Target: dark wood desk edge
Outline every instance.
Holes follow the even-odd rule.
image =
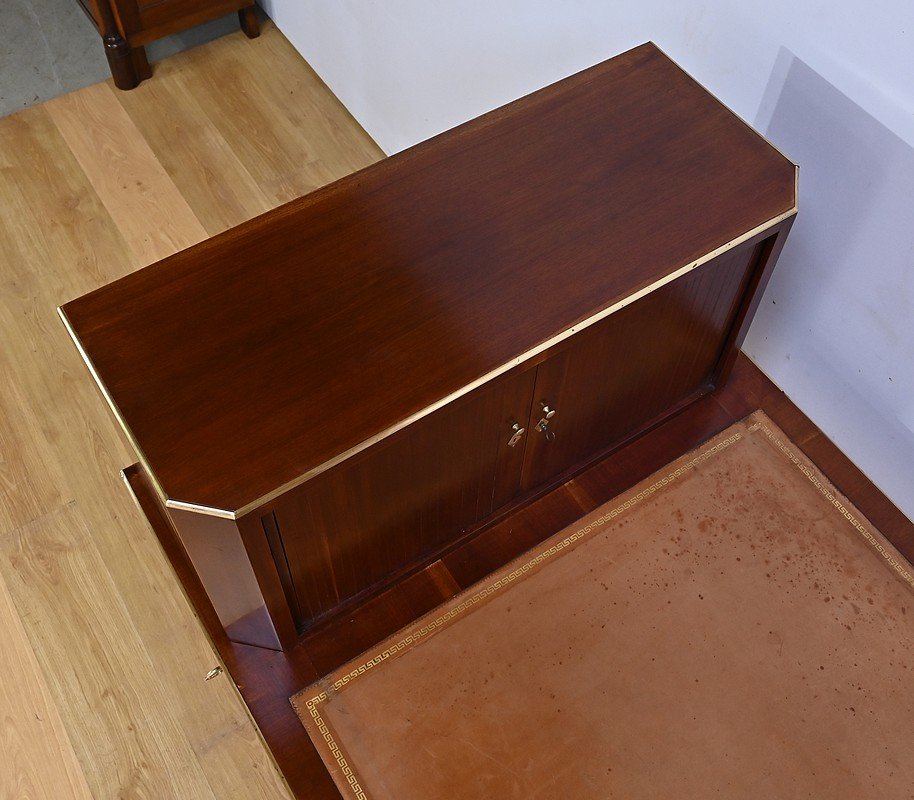
[[[786,154],[769,139],[761,133],[751,124],[720,99],[715,92],[710,89],[701,81],[695,78],[691,73],[687,71],[663,49],[653,42],[648,43],[652,45],[662,54],[678,66],[681,71],[685,74],[698,86],[702,89],[722,108],[728,112],[746,128],[761,139],[779,156],[790,163],[795,163]]]
[[[138,464],[124,470],[124,477],[165,552],[190,603],[247,706],[295,797],[339,799],[340,795],[288,700],[291,695],[473,583],[475,573],[472,569],[460,582],[442,561],[368,601],[321,634],[321,641],[308,640],[286,653],[229,642],[167,516]],[[528,535],[523,548],[530,547],[653,472],[760,407],[892,543],[909,560],[914,560],[914,525],[744,354],[740,354],[728,383],[687,408],[645,436],[546,496],[541,507],[525,517],[527,528],[531,516],[541,517],[541,529]],[[308,647],[321,649],[321,669],[316,668]],[[627,469],[613,471],[608,463],[622,456]],[[510,519],[498,524],[498,528],[511,529]]]
[[[121,471],[122,477],[154,533],[180,584],[187,600],[214,648],[223,668],[232,681],[268,750],[295,797],[302,798],[341,798],[329,774],[323,770],[323,780],[313,775],[317,765],[323,768],[321,759],[287,699],[299,688],[320,678],[302,645],[287,653],[239,644],[230,641],[169,517],[163,508],[142,467],[135,463]],[[281,669],[273,681],[270,673],[277,665]],[[302,764],[310,766],[302,770]]]

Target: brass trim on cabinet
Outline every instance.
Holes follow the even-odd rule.
[[[145,471],[151,485],[163,504],[168,505],[168,497],[160,485],[143,452],[104,384],[74,331],[62,306],[58,306],[56,310],[85,365],[127,439],[134,450],[139,461]],[[224,514],[219,514],[215,516],[224,516]]]
[[[774,227],[798,212],[798,183],[799,169],[795,164],[795,187],[794,204],[790,209],[765,222],[598,312],[519,355],[408,417],[313,468],[236,510],[222,509],[169,498],[158,482],[154,473],[70,325],[62,306],[57,310],[87,367],[146,471],[155,490],[166,507],[228,519],[235,520],[360,453],[372,446],[558,344],[574,334],[591,326],[715,258]]]

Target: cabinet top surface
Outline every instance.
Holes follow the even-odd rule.
[[[648,43],[486,115],[64,305],[61,311],[73,337],[168,500],[241,515],[276,492],[508,366],[558,335],[768,221],[795,210],[795,167],[654,47]]]

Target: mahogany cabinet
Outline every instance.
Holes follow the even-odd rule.
[[[648,43],[421,144],[61,307],[61,317],[137,453],[231,640],[274,648],[291,648],[302,632],[435,559],[506,510],[524,503],[667,418],[725,380],[796,212],[796,167]]]
[[[131,89],[153,74],[145,53],[145,45],[152,41],[227,14],[237,12],[242,29],[250,39],[259,35],[259,22],[255,11],[254,0],[77,0],[95,25],[100,34],[115,86],[121,89]]]

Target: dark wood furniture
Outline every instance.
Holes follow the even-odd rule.
[[[293,650],[281,652],[231,642],[226,635],[172,525],[138,464],[126,469],[123,475],[148,519],[232,680],[238,687],[295,796],[306,800],[339,800],[340,795],[289,702],[290,696],[378,643],[453,596],[677,458],[760,407],[820,469],[909,560],[914,560],[914,523],[907,519],[776,386],[741,353],[726,384],[543,496],[508,513],[438,561],[342,616],[324,621],[306,634]]]
[[[299,638],[468,542],[495,519],[517,509],[696,402],[725,380],[796,211],[796,168],[649,43],[505,107],[65,305],[60,313],[103,392],[138,450],[147,486],[180,540],[230,641],[272,648],[294,648]]]
[[[143,80],[150,77],[152,73],[145,51],[145,45],[155,40],[229,13],[237,12],[242,30],[250,39],[259,36],[259,24],[253,0],[77,0],[100,32],[115,86],[124,90],[134,88]]]

